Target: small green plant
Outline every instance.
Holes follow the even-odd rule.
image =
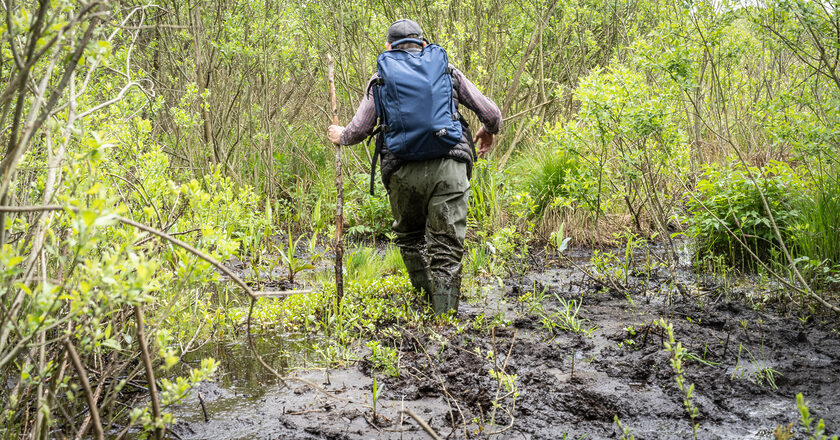
[[[534,289],[525,293],[519,297],[519,300],[524,303],[527,307],[526,313],[537,315],[537,316],[544,315],[545,311],[545,303],[548,287],[544,287],[541,289],[537,289],[536,290],[536,285]]]
[[[382,345],[379,341],[372,340],[367,342],[366,345],[371,351],[370,360],[374,368],[383,372],[392,377],[399,377],[399,355],[396,349]]]
[[[581,305],[581,301],[571,300],[566,300],[555,293],[554,295],[559,303],[558,309],[553,313],[548,316],[543,312],[541,320],[544,328],[552,332],[556,329],[572,333],[577,333],[589,336],[598,328],[596,326],[586,327],[588,320],[580,318],[578,315]]]
[[[303,260],[297,257],[297,247],[300,241],[303,237],[302,235],[295,239],[293,238],[291,230],[287,230],[285,247],[275,246],[280,260],[286,268],[288,272],[287,279],[290,283],[294,283],[296,274],[304,270],[310,269],[314,269],[315,265],[311,262]]]
[[[345,205],[344,210],[345,218],[349,226],[346,232],[348,236],[361,238],[366,236],[374,239],[385,234],[390,231],[392,217],[386,191],[378,182],[374,197],[369,195],[369,174],[359,173],[345,180]]]
[[[813,418],[810,413],[808,402],[805,401],[802,393],[798,393],[796,396],[796,402],[800,415],[800,425],[804,428],[809,440],[828,440],[829,438],[825,433],[825,423],[823,419],[819,419],[815,425]],[[831,436],[831,440],[837,440],[838,436]]]
[[[635,440],[635,437],[631,433],[629,427],[624,426],[619,418],[617,414],[614,417],[614,423],[620,431],[621,435],[620,440]]]
[[[471,187],[471,195],[468,210],[469,216],[468,220],[479,231],[483,232],[492,230],[502,225],[503,175],[489,161],[479,161],[474,165]]]
[[[526,255],[522,250],[518,244],[521,239],[520,235],[515,226],[508,225],[493,232],[489,239],[485,244],[490,251],[492,263],[490,267],[495,267],[501,269],[505,269],[509,275],[513,275],[519,271],[525,269],[525,265],[521,264]]]
[[[636,330],[633,325],[625,326],[623,330],[627,333],[628,337],[618,344],[619,348],[626,346],[631,347],[635,346],[635,340],[634,338],[636,334]]]
[[[390,245],[385,248],[384,263],[385,269],[387,273],[391,274],[404,273],[406,270],[399,248],[393,245]]]
[[[561,254],[567,250],[572,237],[565,237],[565,223],[562,223],[557,230],[552,232],[550,236],[549,243],[554,249],[557,254]]]
[[[161,379],[160,397],[161,403],[165,407],[176,404],[185,398],[190,390],[201,382],[211,378],[215,373],[220,363],[211,358],[205,358],[201,362],[199,367],[191,369],[188,377],[176,377],[174,382],[166,378]],[[155,420],[150,403],[145,406],[134,408],[130,413],[130,418],[131,424],[140,423],[145,431],[150,432],[160,426],[171,424],[175,422],[174,416],[170,413],[162,413],[160,419]]]
[[[629,277],[633,270],[633,257],[637,250],[642,248],[645,246],[645,242],[638,236],[628,229],[622,232],[614,234],[614,238],[625,241],[624,254],[621,266],[621,272],[623,276],[623,286],[629,286]]]
[[[751,362],[755,371],[753,374],[754,381],[759,385],[766,385],[775,390],[778,389],[775,379],[776,375],[781,376],[782,374],[778,371],[767,365],[765,359],[758,360],[753,357],[751,353],[749,353],[751,357]]]
[[[388,271],[393,269],[387,267],[385,258],[379,254],[375,248],[369,247],[360,247],[350,251],[346,256],[345,268],[348,279],[363,280],[369,280],[382,277]]]
[[[467,245],[466,252],[467,256],[465,264],[465,272],[474,276],[478,276],[484,274],[494,274],[498,272],[493,269],[491,255],[487,247],[480,243],[470,244]]]
[[[379,399],[380,395],[383,390],[385,386],[384,384],[379,384],[377,376],[375,372],[373,376],[372,391],[372,417],[375,423],[377,420],[377,403]]]
[[[551,146],[542,145],[523,156],[522,160],[518,165],[523,169],[527,168],[527,173],[523,172],[526,188],[535,198],[536,205],[535,214],[542,214],[557,198],[569,196],[566,175],[577,172],[578,161],[574,154],[565,149],[552,150]],[[544,141],[550,142],[549,138]]]
[[[670,352],[672,356],[671,357],[670,363],[675,373],[675,379],[677,386],[684,395],[684,405],[687,413],[691,419],[694,437],[697,438],[699,424],[695,421],[700,412],[693,402],[694,383],[686,383],[683,365],[683,359],[687,354],[687,350],[682,346],[681,342],[676,342],[674,334],[673,325],[663,318],[653,323],[659,325],[666,333],[668,340],[664,343],[665,351]]]
[[[501,408],[501,401],[509,397],[512,397],[509,412],[513,412],[515,410],[516,400],[519,396],[519,391],[516,382],[518,376],[514,374],[508,374],[503,371],[498,371],[494,369],[489,369],[489,375],[498,382],[499,389],[504,389],[506,393],[500,396],[498,392],[496,398],[493,402],[493,410],[491,414],[490,425],[495,424],[496,409]]]
[[[607,286],[620,290],[625,290],[626,286],[625,281],[627,278],[628,269],[627,265],[620,260],[613,252],[603,252],[599,250],[594,250],[590,261],[596,280]]]
[[[777,425],[776,429],[774,430],[773,435],[774,440],[789,440],[793,438],[794,434],[793,429],[794,425],[793,421],[786,426],[781,425]]]
[[[776,375],[781,375],[781,373],[769,366],[763,356],[759,359],[754,356],[750,350],[745,348],[743,344],[739,344],[739,348],[733,373],[730,380],[734,380],[736,374],[742,379],[746,378],[760,386],[768,386],[773,389],[778,389],[775,379]],[[748,372],[741,364],[742,354],[745,350],[751,367]]]

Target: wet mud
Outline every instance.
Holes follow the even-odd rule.
[[[816,323],[781,314],[777,309],[748,306],[736,289],[682,270],[677,278],[647,273],[644,288],[637,286],[625,294],[588,279],[579,269],[546,262],[543,268],[504,282],[486,281],[486,298],[476,303],[461,301],[459,324],[431,327],[435,331],[394,326],[382,343],[398,350],[400,375],[395,378],[374,370],[369,351],[360,344],[360,360],[335,371],[315,367],[310,337],[293,336],[298,355],[276,360],[282,366],[295,369],[291,375],[316,383],[331,395],[292,379],[285,388],[259,368],[243,343],[225,345],[222,353],[205,352],[223,362],[219,378],[203,384],[173,411],[179,421],[171,431],[179,438],[286,439],[432,438],[408,413],[425,421],[440,438],[587,439],[618,438],[622,435],[613,420],[616,415],[637,439],[692,439],[692,426],[670,362],[671,354],[662,347],[668,336],[655,322],[663,317],[673,324],[675,337],[690,354],[684,361],[685,381],[694,384],[693,403],[698,410],[699,439],[772,439],[775,427],[800,420],[794,397],[801,392],[809,403],[813,417],[825,419],[829,434],[840,432],[840,342],[837,321],[828,316]],[[582,303],[578,313],[590,335],[547,329],[542,318],[559,310],[570,300]],[[374,373],[381,389],[375,418],[371,407]],[[525,299],[544,292],[541,314]],[[271,353],[272,340],[262,340],[263,353]],[[209,419],[205,421],[198,395],[200,391]]]

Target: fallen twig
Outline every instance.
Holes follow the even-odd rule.
[[[457,401],[447,389],[445,383],[438,370],[436,364],[428,353],[425,347],[417,338],[414,334],[409,333],[422,350],[428,361],[434,373],[434,377],[439,383],[443,392],[447,397],[446,401],[449,406],[449,412],[453,431],[453,433],[457,426],[455,422],[451,405],[450,400],[455,403],[455,406],[458,411],[462,421],[462,425],[464,425],[464,433],[465,437],[469,437],[466,428],[466,419],[460,406]]]
[[[314,289],[304,289],[300,290],[278,291],[267,291],[253,292],[254,296],[262,298],[278,298],[292,296],[297,294],[301,294],[312,293]]]
[[[402,413],[406,414],[416,421],[421,428],[429,434],[432,438],[436,440],[440,440],[439,436],[428,424],[412,411],[409,409],[403,409]]]

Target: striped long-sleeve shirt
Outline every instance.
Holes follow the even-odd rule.
[[[491,134],[497,134],[501,127],[502,116],[498,107],[493,101],[482,94],[473,83],[468,80],[459,70],[455,69],[453,81],[458,97],[458,102],[473,111],[484,126],[486,131]],[[360,104],[353,118],[342,133],[341,138],[341,145],[352,145],[362,141],[375,130],[376,118],[376,113],[372,89],[369,84],[366,95]],[[374,74],[370,81],[378,79],[378,74]]]

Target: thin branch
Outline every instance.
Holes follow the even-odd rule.
[[[147,344],[145,339],[144,320],[142,305],[135,305],[135,313],[137,325],[137,330],[136,328],[138,343],[141,351],[141,355],[146,372],[153,416],[153,425],[157,426],[161,418],[160,402],[159,402],[153,367]],[[163,440],[164,434],[164,429],[162,425],[155,428],[155,436],[156,440]]]
[[[97,440],[104,440],[104,434],[97,407],[89,382],[87,378],[87,374],[76,351],[74,346],[69,339],[65,339],[64,344],[73,366],[76,370],[85,396],[87,400],[90,412],[94,435]]]
[[[535,105],[527,109],[513,115],[503,118],[503,122],[520,117],[534,110],[555,102],[559,99],[557,98],[553,98],[540,103]]]
[[[414,419],[427,434],[435,440],[439,440],[441,439],[439,435],[423,420],[419,416],[409,409],[405,409],[401,412],[408,415],[413,419]]]

